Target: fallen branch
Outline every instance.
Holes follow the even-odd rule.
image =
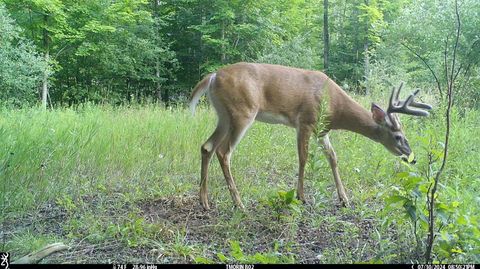
[[[39,250],[35,252],[29,254],[11,263],[14,264],[35,264],[39,262],[46,257],[52,254],[52,253],[68,249],[68,246],[67,246],[62,243],[55,243],[46,246]]]

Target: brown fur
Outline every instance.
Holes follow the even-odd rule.
[[[392,130],[386,121],[380,118],[381,124],[377,123],[372,117],[372,113],[361,106],[350,97],[333,81],[321,72],[288,67],[277,65],[250,63],[237,63],[222,68],[214,74],[210,74],[197,84],[192,93],[192,98],[199,95],[202,89],[208,88],[210,100],[217,113],[219,119],[217,127],[212,135],[201,147],[202,157],[200,199],[205,209],[209,209],[207,191],[208,164],[214,151],[219,160],[233,200],[238,207],[243,207],[230,170],[230,160],[232,152],[247,130],[255,120],[284,124],[297,129],[297,142],[299,158],[299,170],[297,190],[298,199],[305,200],[303,187],[304,169],[307,158],[309,138],[317,125],[318,112],[322,104],[321,100],[326,96],[328,101],[327,118],[328,125],[325,133],[332,129],[344,129],[359,133],[375,141],[383,144],[396,154],[400,151],[395,148],[394,135],[403,134],[399,131]],[[338,172],[336,155],[326,135],[323,142],[325,153],[331,166],[340,199],[344,205],[348,204],[348,199],[346,195]]]

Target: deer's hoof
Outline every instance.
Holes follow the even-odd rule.
[[[298,200],[302,202],[303,204],[307,204],[307,200],[306,200],[304,195],[302,194],[299,195],[298,192],[296,196],[297,200]]]
[[[235,204],[235,208],[243,212],[246,212],[245,205],[244,207],[243,203],[238,203],[240,204]]]
[[[348,200],[343,200],[343,198],[340,202],[341,206],[345,208],[350,207],[350,204]]]
[[[201,199],[201,206],[202,206],[204,210],[209,211],[210,209],[209,205],[208,200],[204,199]]]
[[[309,203],[308,202],[304,197],[297,197],[297,198],[301,203],[305,205]]]

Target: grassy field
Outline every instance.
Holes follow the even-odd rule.
[[[47,257],[41,263],[103,263],[107,262],[180,263],[234,262],[249,263],[341,263],[364,262],[404,263],[420,261],[410,205],[397,197],[415,197],[415,212],[425,212],[422,193],[440,164],[436,159],[442,147],[444,125],[441,111],[428,118],[402,117],[407,135],[418,160],[414,167],[403,164],[381,146],[357,134],[340,131],[331,133],[332,143],[337,152],[342,177],[352,204],[350,208],[340,208],[328,164],[312,138],[305,184],[308,203],[304,205],[288,198],[296,183],[297,163],[295,131],[288,127],[258,123],[253,125],[234,153],[232,169],[247,212],[235,210],[216,158],[211,163],[209,189],[212,211],[202,211],[198,201],[200,162],[200,146],[212,132],[216,122],[215,114],[210,109],[199,107],[194,117],[183,108],[166,109],[155,105],[114,108],[87,105],[76,109],[57,109],[46,112],[34,109],[0,111],[0,139],[1,237],[1,249],[12,253],[12,261],[51,242],[64,242],[70,249]],[[480,262],[479,220],[480,212],[480,152],[479,111],[454,111],[450,155],[439,192],[438,234],[434,251],[437,262]],[[417,235],[423,237],[424,224],[418,223]]]

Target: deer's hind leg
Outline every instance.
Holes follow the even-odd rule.
[[[221,145],[217,148],[216,153],[218,159],[224,175],[229,190],[233,201],[236,207],[244,210],[244,206],[242,202],[232,175],[230,166],[231,158],[233,152],[236,146],[240,141],[245,134],[248,129],[254,121],[256,115],[252,114],[243,116],[236,117],[234,121],[232,119],[230,129],[224,140],[222,141]]]
[[[209,210],[208,196],[207,192],[208,168],[211,157],[213,153],[218,147],[224,139],[227,134],[230,127],[228,122],[223,122],[219,120],[219,121],[215,130],[205,143],[201,147],[201,154],[202,158],[201,171],[200,194],[200,201],[202,205],[205,210]]]

